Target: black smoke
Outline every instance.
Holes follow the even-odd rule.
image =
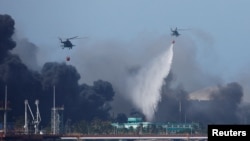
[[[39,107],[42,119],[42,124],[45,126],[49,124],[51,117],[51,109],[53,105],[53,95],[55,91],[56,103],[56,107],[64,107],[63,116],[64,120],[71,119],[71,121],[75,122],[79,120],[92,120],[93,118],[106,119],[110,118],[109,112],[111,108],[108,103],[112,101],[115,94],[113,90],[112,85],[108,82],[100,80],[95,81],[92,86],[84,84],[78,84],[80,76],[75,67],[64,63],[48,62],[43,65],[40,72],[29,69],[22,61],[19,56],[9,52],[16,47],[16,43],[12,39],[13,34],[16,32],[14,27],[15,23],[11,16],[7,15],[0,15],[0,92],[0,99],[1,103],[4,103],[5,92],[5,88],[7,85],[8,105],[12,110],[8,113],[8,121],[13,122],[16,120],[24,118],[24,100],[28,100],[34,115],[35,113],[35,100],[39,99]]]
[[[243,94],[243,90],[241,86],[237,83],[236,82],[232,82],[230,83],[229,83],[224,86],[217,86],[219,89],[211,94],[211,100],[204,102],[194,101],[188,111],[190,118],[191,118],[197,121],[210,124],[237,124],[241,123],[240,116],[239,118],[238,113],[240,110],[240,105],[242,101]]]
[[[41,83],[43,88],[44,94],[44,100],[52,104],[47,104],[47,109],[51,108],[53,102],[52,100],[54,88],[55,88],[56,105],[63,106],[65,111],[64,116],[69,118],[74,121],[78,121],[84,119],[89,121],[96,117],[103,119],[109,119],[109,110],[112,110],[109,106],[109,102],[112,101],[112,97],[114,96],[114,92],[111,84],[108,82],[100,80],[94,82],[92,86],[84,84],[79,85],[78,82],[80,76],[75,67],[61,63],[51,62],[45,64],[42,69],[41,74],[42,78]]]
[[[76,102],[78,103],[77,107],[82,107],[84,108],[86,112],[84,114],[79,108],[78,114],[83,115],[81,116],[85,118],[83,119],[92,120],[93,118],[94,117],[104,117],[101,119],[108,119],[110,115],[109,114],[110,109],[111,111],[111,107],[109,102],[111,102],[115,93],[112,87],[111,83],[105,81],[99,80],[94,82],[93,86],[89,86],[85,84],[80,85],[79,98]]]
[[[210,93],[210,100],[193,100],[188,97],[189,93],[185,91],[185,90],[182,86],[178,86],[175,88],[171,88],[171,82],[174,81],[174,76],[171,71],[169,75],[165,80],[165,84],[162,88],[162,99],[158,106],[159,106],[157,113],[156,111],[156,116],[155,120],[159,121],[178,122],[197,122],[203,125],[212,124],[239,124],[243,122],[242,117],[246,119],[250,117],[245,107],[244,110],[241,106],[243,94],[243,88],[236,82],[232,82],[225,85],[218,85],[217,90]]]
[[[12,39],[13,38],[11,38],[14,32],[14,27],[15,21],[10,17],[12,16],[6,15],[1,15],[0,22],[1,23],[0,26],[0,58],[1,56],[0,60],[1,62],[3,58],[7,55],[8,51],[13,49],[14,48],[16,44]]]
[[[174,81],[174,77],[173,72],[170,72],[168,76],[165,79],[165,83],[162,88],[162,98],[160,102],[159,103],[157,112],[156,110],[156,115],[155,120],[157,121],[161,121],[168,122],[166,121],[173,122],[182,122],[183,120],[183,113],[189,105],[188,97],[188,93],[187,93],[182,86],[177,86],[177,88],[171,88],[171,82]]]
[[[16,46],[11,52],[14,54],[18,54],[18,55],[22,60],[23,63],[30,69],[39,71],[40,69],[41,71],[41,66],[38,65],[38,59],[37,61],[38,55],[38,53],[39,47],[35,45],[35,44],[31,42],[27,39],[26,38],[22,39],[20,39],[14,36],[14,40],[16,41]]]
[[[27,94],[32,94],[29,98],[33,100],[38,95],[40,90],[39,91],[40,86],[39,77],[37,73],[29,71],[27,67],[22,62],[19,56],[10,53],[11,50],[15,48],[16,43],[11,38],[14,33],[14,25],[15,23],[11,16],[7,15],[0,15],[0,71],[1,101],[3,101],[5,92],[5,86],[8,86],[8,98],[10,102],[9,103],[15,111],[16,112],[10,112],[10,115],[20,115],[24,104],[24,100]]]

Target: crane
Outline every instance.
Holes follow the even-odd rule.
[[[36,117],[34,117],[34,115],[32,111],[28,102],[28,100],[25,100],[25,123],[24,127],[25,131],[25,134],[28,134],[29,132],[29,126],[28,117],[27,110],[29,109],[31,117],[32,117],[32,123],[34,126],[35,130],[35,134],[37,134],[38,133],[39,125],[41,121],[41,117],[40,115],[39,108],[38,104],[39,106],[39,101],[37,100],[35,101],[36,109]]]

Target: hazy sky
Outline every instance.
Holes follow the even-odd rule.
[[[180,31],[181,35],[176,41],[176,47],[185,48],[185,42],[192,43],[196,48],[195,59],[206,73],[212,74],[214,76],[219,76],[226,82],[236,81],[241,83],[246,90],[249,85],[250,73],[249,69],[250,59],[250,17],[249,0],[191,0],[94,0],[42,0],[38,1],[30,0],[0,0],[0,14],[10,14],[15,21],[16,33],[18,38],[27,38],[29,42],[34,44],[40,49],[40,54],[37,59],[39,64],[49,61],[58,61],[65,57],[65,55],[80,54],[80,52],[61,50],[58,37],[66,38],[67,37],[78,36],[83,37],[87,36],[90,38],[79,40],[73,40],[74,44],[80,44],[80,47],[90,47],[110,41],[120,44],[125,44],[129,45],[139,38],[154,39],[166,37],[166,41],[171,39],[170,32],[170,28],[176,27],[189,30]]]

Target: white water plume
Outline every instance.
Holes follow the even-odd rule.
[[[161,99],[161,88],[164,82],[164,78],[168,75],[170,70],[173,57],[173,44],[171,44],[171,45],[167,50],[150,62],[145,66],[137,73],[135,77],[129,79],[128,83],[129,87],[132,100],[136,107],[145,115],[147,120],[149,121],[153,120],[155,111],[157,110],[157,107],[158,103]]]

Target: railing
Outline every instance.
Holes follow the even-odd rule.
[[[90,135],[72,134],[73,135],[68,134],[70,135],[61,136],[60,138],[63,140],[69,140],[69,139],[73,140],[84,139],[90,139],[88,140],[95,139],[136,139],[140,140],[149,139],[174,139],[191,140],[206,140],[208,139],[206,135],[190,135],[184,134],[166,135],[123,135],[125,134],[119,135]]]

